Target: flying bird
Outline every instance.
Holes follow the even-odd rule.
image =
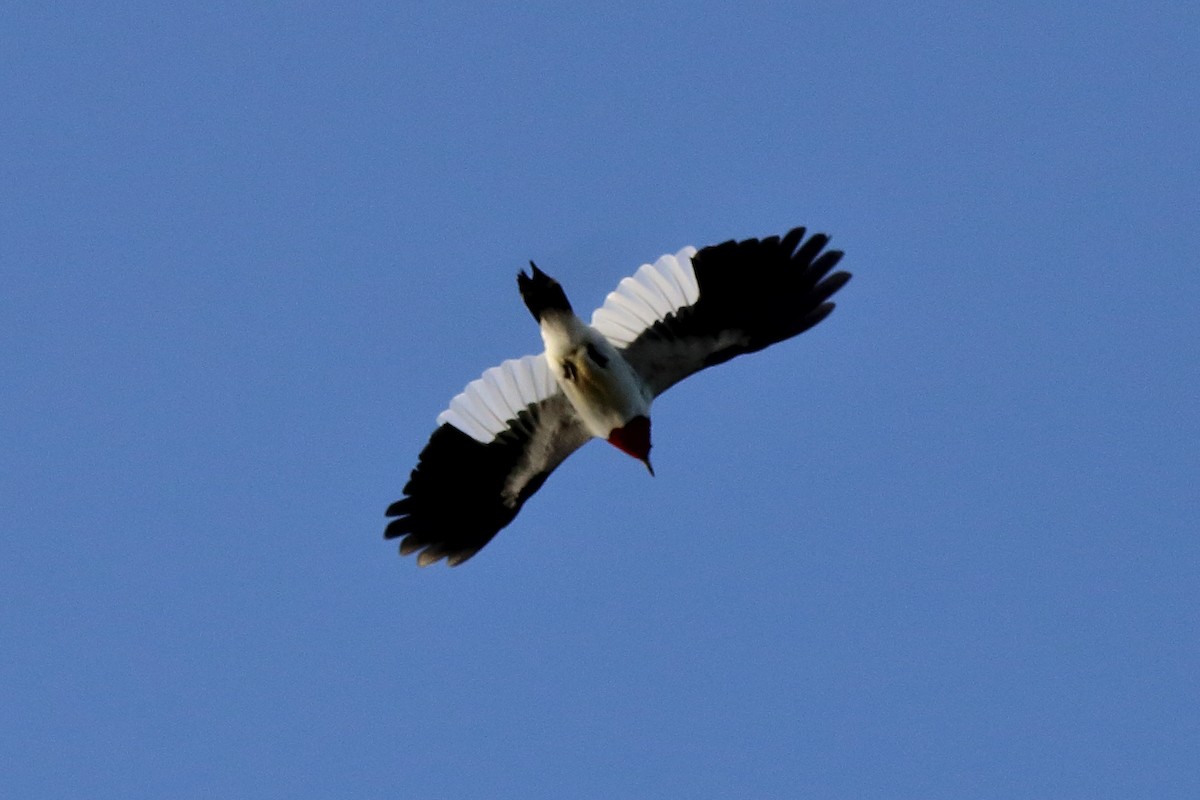
[[[835,307],[828,299],[850,279],[849,272],[831,272],[844,254],[825,249],[830,237],[797,227],[782,237],[730,241],[698,250],[691,246],[642,266],[632,277],[624,278],[586,324],[574,312],[560,284],[533,264],[516,277],[521,297],[540,328],[544,352],[502,362],[468,385],[437,418],[438,425],[421,454],[401,497],[387,509],[386,539],[400,539],[400,555],[417,554],[418,565],[426,566],[444,558],[451,567],[470,559],[507,525],[559,464],[592,438],[601,438],[643,463],[651,473],[650,409],[653,399],[684,378],[700,370],[796,336],[821,322]]]

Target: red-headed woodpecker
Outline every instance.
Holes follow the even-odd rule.
[[[437,418],[439,426],[422,452],[400,499],[387,509],[386,539],[399,538],[401,555],[416,553],[422,567],[444,558],[451,567],[468,560],[512,521],[524,503],[564,459],[592,438],[602,438],[650,468],[650,407],[653,399],[682,379],[702,369],[798,335],[823,320],[835,307],[828,299],[850,279],[848,272],[831,272],[843,253],[825,249],[829,237],[796,228],[782,237],[727,242],[697,250],[691,246],[646,265],[620,283],[586,324],[575,314],[560,285],[531,263],[531,272],[517,275],[521,296],[540,327],[545,352],[503,362],[469,384]]]

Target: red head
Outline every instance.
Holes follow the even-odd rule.
[[[628,421],[624,426],[615,428],[609,433],[608,442],[619,449],[643,462],[653,476],[654,473],[648,457],[651,448],[650,433],[650,419],[642,414]]]

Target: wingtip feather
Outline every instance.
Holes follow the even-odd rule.
[[[828,243],[830,239],[828,235],[821,233],[817,233],[812,235],[795,253],[792,257],[793,262],[808,263],[815,259],[820,252]]]
[[[814,292],[816,299],[823,301],[832,296],[848,283],[852,276],[849,272],[841,271],[829,276],[814,288]]]
[[[417,563],[419,567],[427,567],[435,563],[446,555],[443,551],[434,547],[429,547],[420,553],[417,557]]]

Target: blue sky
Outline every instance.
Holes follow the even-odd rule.
[[[1199,13],[1194,3],[837,3],[650,3],[571,11],[561,4],[11,3],[0,9],[0,526],[0,795],[15,797],[602,797],[1189,798],[1200,796],[1200,491]],[[830,233],[855,275],[832,318],[800,339],[691,378],[655,404],[655,479],[617,450],[593,443],[569,460],[509,528],[464,568],[419,570],[381,539],[384,517],[447,401],[485,368],[541,346],[512,278],[530,257],[562,281],[577,308],[589,309],[637,265],[684,246],[781,233],[797,223]]]

